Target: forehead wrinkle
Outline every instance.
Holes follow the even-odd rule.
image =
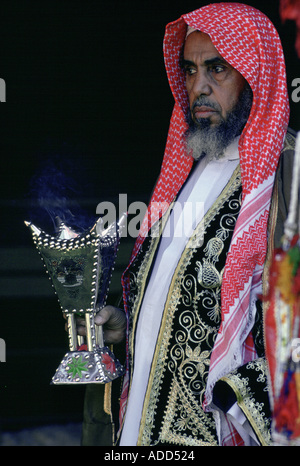
[[[191,49],[187,51],[185,44],[183,49],[182,60],[180,61],[191,64],[196,64],[196,60],[198,62],[200,57],[200,63],[206,66],[217,64],[229,64],[219,53],[211,42],[214,50],[207,50],[204,46],[201,50],[192,47]],[[186,56],[188,52],[188,56]]]
[[[217,64],[221,63],[223,64],[227,64],[229,63],[220,56],[217,56],[212,58],[204,60],[204,64],[208,66],[209,65]]]
[[[209,58],[205,60],[204,59],[204,64],[207,65],[218,63],[228,64],[229,63],[220,56],[216,56],[216,57]],[[193,60],[188,59],[184,58],[183,57],[183,62],[189,64],[194,64]]]

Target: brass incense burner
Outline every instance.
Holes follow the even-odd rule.
[[[51,236],[29,222],[24,223],[30,228],[34,243],[41,256],[53,286],[63,313],[66,317],[68,325],[69,350],[65,355],[52,379],[52,384],[74,384],[109,383],[123,374],[123,367],[108,347],[104,346],[102,326],[95,326],[94,320],[97,305],[98,311],[105,305],[120,239],[120,229],[126,217],[124,214],[118,223],[112,224],[109,228],[104,229],[101,217],[90,230],[83,234],[77,234],[63,223],[60,226],[57,236]],[[76,330],[76,316],[84,317],[86,325],[86,337],[78,336]]]

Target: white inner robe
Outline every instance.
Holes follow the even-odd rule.
[[[239,162],[238,145],[238,137],[227,149],[222,159],[207,163],[205,159],[199,161],[177,198],[176,203],[180,203],[180,208],[172,211],[166,224],[158,249],[150,280],[145,293],[139,315],[136,333],[134,356],[134,366],[130,391],[123,429],[120,441],[120,446],[135,446],[137,442],[143,406],[151,365],[164,308],[170,284],[178,262],[194,229],[214,203],[230,179]]]

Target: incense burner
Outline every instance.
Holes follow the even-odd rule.
[[[56,294],[63,313],[67,321],[69,344],[69,350],[63,358],[52,379],[52,384],[74,384],[109,383],[123,374],[123,367],[108,347],[104,345],[102,327],[95,324],[94,319],[97,311],[105,305],[120,239],[120,229],[125,218],[124,214],[118,223],[114,223],[109,228],[104,229],[101,217],[91,229],[83,234],[78,234],[62,222],[57,236],[51,236],[29,222],[24,223],[30,228],[34,243],[42,259]],[[86,337],[77,335],[76,326],[76,320],[77,316],[85,319],[86,331]]]

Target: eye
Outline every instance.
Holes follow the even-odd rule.
[[[226,69],[227,68],[223,65],[214,65],[210,67],[210,71],[214,73],[219,74],[225,71]]]
[[[184,68],[184,72],[188,75],[190,76],[196,73],[196,71],[195,67],[191,66],[185,66]]]

